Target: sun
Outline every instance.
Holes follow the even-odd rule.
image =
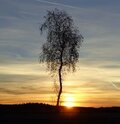
[[[63,105],[69,108],[76,106],[75,105],[74,101],[74,97],[70,96],[68,96],[64,98],[64,102]]]
[[[64,105],[65,106],[69,108],[73,107],[75,105],[71,102],[65,102]]]

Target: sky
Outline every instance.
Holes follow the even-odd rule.
[[[46,34],[41,35],[39,29],[40,25],[44,22],[44,17],[48,10],[52,10],[56,8],[64,10],[73,18],[75,26],[77,27],[84,38],[84,41],[80,50],[80,55],[79,62],[77,66],[78,70],[74,73],[67,73],[63,82],[63,93],[61,99],[61,103],[63,106],[67,102],[71,102],[76,106],[91,106],[95,107],[110,106],[120,106],[120,40],[120,0],[0,0],[0,104],[7,104],[35,102],[44,103],[55,104],[56,100],[56,95],[54,87],[53,79],[51,78],[50,73],[46,71],[46,66],[42,64],[39,64],[38,58],[41,51],[42,44],[46,41]],[[67,99],[71,98],[70,101]]]

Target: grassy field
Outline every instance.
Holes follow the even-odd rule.
[[[0,105],[0,124],[40,124],[120,124],[120,107],[113,107],[101,108],[83,107],[78,107],[70,108],[62,107],[57,108],[54,106],[52,106],[44,104],[32,104],[28,103],[30,104],[11,105]]]

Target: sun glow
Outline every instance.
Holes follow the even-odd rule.
[[[66,97],[65,97],[63,105],[69,108],[74,107],[75,106],[74,102],[74,98],[72,96],[68,96]]]

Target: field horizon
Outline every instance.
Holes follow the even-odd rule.
[[[12,106],[16,105],[14,106],[25,105],[40,105],[49,106],[56,107],[56,105],[47,103],[42,102],[44,103],[40,102],[41,103],[37,102],[24,102],[22,103],[0,103],[0,106]],[[80,106],[74,106],[68,107],[64,105],[59,105],[59,107],[73,108],[97,108],[95,109],[100,108],[120,108],[120,106],[82,106],[84,105]]]

